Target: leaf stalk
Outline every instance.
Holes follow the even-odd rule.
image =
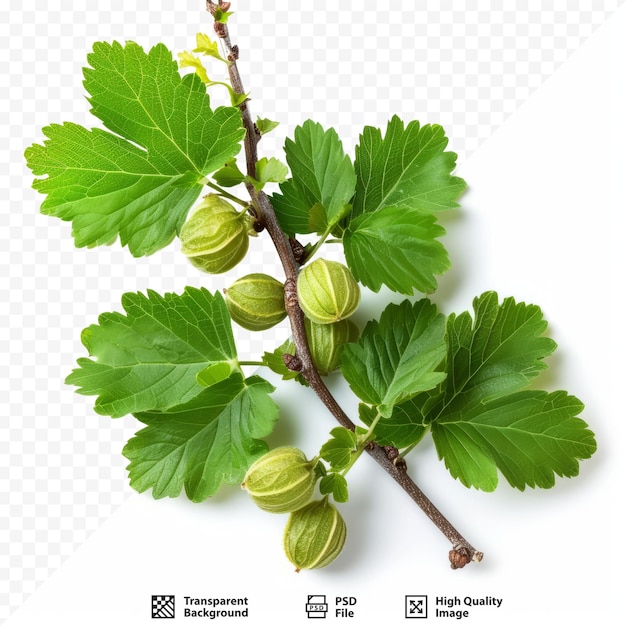
[[[202,182],[208,187],[214,190],[221,196],[228,199],[233,202],[247,209],[249,208],[250,204],[249,202],[241,199],[228,192],[218,185],[217,185],[206,178]]]

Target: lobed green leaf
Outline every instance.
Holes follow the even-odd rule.
[[[348,486],[346,478],[343,475],[333,472],[321,478],[319,486],[321,495],[332,494],[335,501],[339,503],[346,503],[349,499]]]
[[[177,497],[183,488],[191,501],[200,502],[215,494],[222,484],[237,484],[241,482],[249,466],[269,449],[260,438],[270,434],[278,417],[278,407],[269,395],[274,389],[268,382],[256,375],[245,380],[240,374],[232,374],[229,378],[206,389],[189,401],[161,411],[142,412],[135,415],[147,427],[139,431],[124,447],[123,453],[130,461],[128,467],[131,487],[141,492],[151,489],[154,498]]]
[[[436,276],[444,273],[451,266],[446,249],[437,239],[446,232],[437,224],[433,215],[397,206],[387,206],[372,213],[365,213],[350,221],[343,237],[344,250],[347,264],[357,280],[377,293],[383,284],[394,291],[409,295],[416,289],[424,293],[433,292],[437,286]]]
[[[400,450],[416,444],[424,437],[429,430],[428,426],[423,423],[423,414],[414,408],[418,400],[422,398],[427,394],[419,394],[415,399],[394,406],[391,416],[387,419],[380,420],[375,427],[374,438],[379,445],[386,445],[395,447]],[[370,427],[378,415],[377,409],[361,402],[359,408],[359,419]]]
[[[279,122],[271,120],[267,118],[263,118],[257,117],[255,125],[261,135],[265,135],[275,129],[279,124]]]
[[[496,292],[486,292],[473,301],[474,319],[469,312],[449,316],[447,328],[448,354],[448,371],[453,375],[448,379],[441,401],[441,410],[454,410],[457,405],[467,408],[495,397],[499,397],[521,389],[547,367],[544,359],[556,349],[556,342],[543,334],[547,329],[547,323],[540,308],[535,305],[517,302],[512,298],[505,298],[500,305]]]
[[[161,410],[189,401],[201,392],[205,384],[217,382],[228,375],[232,369],[238,369],[235,346],[227,308],[220,293],[212,294],[205,289],[187,287],[182,295],[168,293],[162,296],[154,292],[124,294],[122,304],[126,314],[116,312],[100,314],[98,324],[90,326],[83,331],[81,338],[91,357],[78,359],[78,367],[66,378],[66,383],[76,385],[78,393],[85,395],[98,395],[94,409],[100,414],[116,417],[141,411]],[[199,383],[196,377],[200,374],[206,378]],[[223,365],[214,370],[206,369],[219,364]]]
[[[264,352],[261,360],[264,366],[268,367],[273,372],[281,376],[283,380],[290,380],[294,379],[304,386],[308,386],[308,384],[300,372],[288,369],[283,359],[283,354],[295,355],[296,350],[294,342],[289,339],[279,346],[272,352]]]
[[[285,143],[286,158],[293,177],[280,185],[281,192],[272,196],[272,202],[282,228],[287,234],[321,232],[338,223],[350,209],[349,203],[355,191],[356,179],[352,163],[343,150],[341,142],[334,129],[324,130],[320,124],[307,120],[303,125],[296,128],[293,140],[287,139]],[[311,222],[311,211],[315,205],[321,205],[323,218],[319,215]]]
[[[438,370],[445,356],[445,343],[444,339],[445,321],[444,316],[437,313],[435,306],[426,299],[413,304],[406,300],[399,305],[391,304],[386,307],[378,321],[370,321],[364,329],[358,343],[346,344],[342,351],[341,371],[355,394],[365,403],[376,406],[383,417],[390,417],[395,405],[406,401],[419,393],[433,388],[445,378],[445,373]]]
[[[71,222],[77,247],[111,244],[119,237],[122,245],[127,245],[134,256],[149,255],[169,244],[179,231],[189,210],[202,190],[202,178],[222,165],[239,151],[244,134],[239,111],[236,107],[221,107],[213,111],[210,107],[205,85],[194,73],[181,77],[171,53],[162,43],[145,52],[137,43],[95,43],[88,59],[91,66],[84,69],[85,87],[90,95],[91,112],[102,121],[110,132],[99,129],[89,130],[74,124],[52,125],[43,129],[47,140],[29,147],[25,153],[28,165],[37,177],[32,186],[47,196],[41,207],[42,212]]]
[[[332,438],[323,445],[320,450],[320,454],[321,458],[328,462],[332,470],[341,470],[346,468],[351,462],[353,453],[356,447],[356,437],[355,433],[342,427],[336,427],[331,432]]]
[[[445,150],[448,140],[442,127],[438,125],[422,125],[417,121],[411,121],[406,127],[397,115],[388,122],[384,138],[380,129],[365,126],[356,150],[355,169],[357,178],[356,191],[353,203],[353,217],[376,211],[389,206],[426,211],[435,211],[458,207],[456,200],[467,186],[462,179],[450,175],[456,164],[456,154]]]
[[[288,167],[276,158],[269,158],[264,157],[256,163],[256,181],[252,181],[259,189],[268,183],[281,183],[285,181],[288,174]]]
[[[543,335],[548,327],[539,307],[507,298],[500,304],[495,292],[486,292],[474,300],[474,317],[469,312],[449,316],[447,326],[446,379],[435,388],[415,396],[406,402],[395,406],[390,419],[379,422],[375,431],[377,442],[402,448],[415,445],[430,428],[438,453],[453,476],[467,486],[489,491],[496,488],[499,470],[512,486],[523,490],[526,486],[547,488],[554,485],[555,475],[574,476],[578,471],[578,459],[589,458],[595,449],[594,435],[577,416],[584,407],[580,401],[562,391],[552,392],[523,390],[546,366],[544,359],[555,350],[555,341]],[[361,417],[365,423],[372,423],[372,409],[360,409]]]
[[[526,390],[475,405],[463,412],[446,414],[432,424],[432,434],[437,450],[453,477],[457,478],[466,486],[491,491],[498,485],[497,469],[501,472],[511,486],[523,490],[527,487],[552,488],[555,483],[555,475],[571,477],[579,474],[579,459],[587,459],[597,450],[594,436],[583,420],[577,417],[584,405],[576,398],[563,391],[552,392]]]
[[[196,38],[196,48],[194,48],[193,52],[197,52],[217,59],[225,63],[229,63],[220,54],[217,41],[211,40],[209,36],[203,33],[197,33]]]
[[[214,172],[212,176],[218,185],[225,187],[230,187],[238,185],[246,180],[246,175],[241,172],[238,166],[235,157],[226,162],[221,168]]]

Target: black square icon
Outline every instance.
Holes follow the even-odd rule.
[[[405,595],[405,618],[427,618],[427,595]]]
[[[152,618],[175,618],[175,595],[152,595]]]

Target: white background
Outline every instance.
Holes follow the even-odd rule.
[[[118,310],[121,293],[135,290],[180,291],[188,284],[221,288],[219,281],[196,275],[173,246],[147,259],[136,260],[119,247],[75,251],[67,224],[38,214],[41,198],[33,189],[22,155],[28,145],[42,140],[41,126],[67,120],[92,126],[79,74],[94,40],[133,39],[147,47],[161,40],[175,51],[193,47],[196,31],[211,32],[203,2],[173,3],[156,0],[148,4],[107,0],[94,5],[54,1],[42,6],[14,2],[3,8],[3,146],[5,191],[2,201],[2,422],[0,433],[0,616],[8,625],[150,623],[150,595],[176,593],[180,616],[184,596],[248,596],[251,623],[304,624],[307,594],[356,595],[355,623],[404,623],[404,595],[428,595],[433,616],[435,596],[501,597],[501,609],[475,608],[463,622],[484,625],[617,623],[624,586],[621,507],[624,493],[623,332],[624,215],[621,188],[624,177],[626,13],[620,2],[539,3],[475,2],[439,2],[357,3],[287,9],[284,2],[233,2],[232,38],[241,48],[240,66],[255,114],[279,120],[282,126],[260,144],[262,154],[274,157],[295,126],[310,117],[337,130],[351,152],[363,124],[384,125],[391,115],[443,124],[459,157],[457,173],[470,183],[461,210],[444,218],[453,266],[433,298],[445,313],[470,309],[472,298],[488,289],[541,305],[559,347],[542,382],[546,389],[566,389],[586,402],[584,417],[598,436],[598,451],[575,479],[558,481],[555,490],[516,492],[504,485],[491,495],[470,491],[451,479],[428,442],[408,460],[417,481],[486,559],[455,573],[447,567],[447,542],[395,485],[366,458],[351,473],[351,502],[342,509],[350,531],[346,549],[332,567],[296,575],[280,550],[284,518],[259,512],[237,488],[201,505],[134,494],[127,484],[121,447],[137,428],[130,417],[113,421],[93,414],[92,399],[78,396],[62,382],[83,350],[78,334],[103,311]],[[271,444],[297,442],[311,455],[334,423],[318,402],[300,389],[281,385],[276,396],[285,406]],[[284,339],[284,326],[263,340],[238,332],[240,354],[254,356]],[[268,243],[260,237],[253,247],[255,269],[272,273],[275,266]],[[382,301],[366,297],[359,319],[364,322]],[[339,389],[349,410],[354,410],[354,398]]]

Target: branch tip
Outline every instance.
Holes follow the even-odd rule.
[[[468,553],[469,551],[463,547],[453,548],[449,553],[449,558],[452,569],[461,569],[471,561],[471,559]]]
[[[477,551],[470,547],[465,545],[456,545],[449,553],[449,558],[452,569],[460,569],[471,562],[481,562],[484,556],[482,552]]]

